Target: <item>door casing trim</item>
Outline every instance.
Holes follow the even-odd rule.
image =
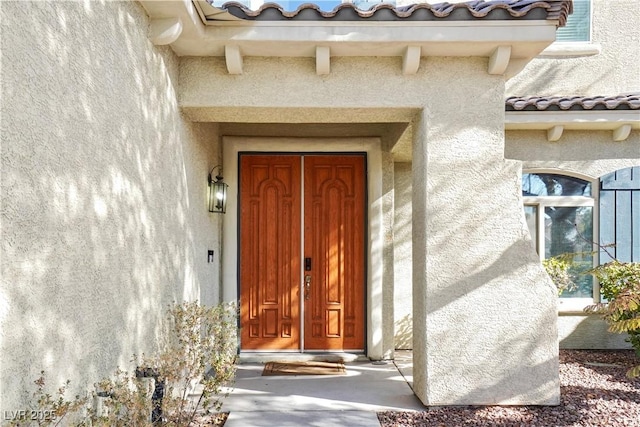
[[[227,212],[223,218],[222,241],[222,297],[224,301],[237,301],[239,297],[238,292],[238,192],[239,188],[238,165],[239,152],[269,153],[273,152],[310,153],[352,153],[357,152],[366,153],[367,177],[367,217],[366,231],[367,235],[366,256],[367,271],[366,296],[366,355],[374,360],[383,356],[382,327],[383,288],[382,277],[383,253],[382,162],[381,142],[379,138],[294,138],[254,137],[223,137],[222,149],[223,153],[223,165],[225,180],[229,185]]]

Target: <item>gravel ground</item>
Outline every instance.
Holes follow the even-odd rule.
[[[640,378],[630,379],[625,376],[627,370],[640,362],[632,350],[611,351],[585,350],[560,350],[561,405],[552,407],[534,406],[506,407],[497,406],[487,407],[454,407],[438,408],[422,412],[384,412],[377,414],[382,427],[437,426],[494,426],[498,427],[517,426],[539,426],[588,427],[592,426],[623,427],[640,427]]]

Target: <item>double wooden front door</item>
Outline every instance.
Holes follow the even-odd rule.
[[[241,154],[240,161],[240,257],[241,346],[244,350],[364,350],[365,236],[365,159],[363,155],[271,155]]]

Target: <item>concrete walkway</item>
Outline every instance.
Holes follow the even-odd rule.
[[[224,400],[223,411],[231,413],[224,427],[255,427],[332,426],[379,427],[376,411],[401,411],[424,410],[424,406],[414,395],[407,380],[411,381],[411,352],[397,352],[396,357],[396,365],[392,362],[350,361],[345,363],[347,375],[339,375],[262,376],[263,363],[257,362],[241,363],[238,367],[235,387],[230,395]],[[282,360],[274,356],[271,360]],[[400,373],[399,366],[407,379]]]

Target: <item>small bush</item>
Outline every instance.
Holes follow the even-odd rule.
[[[599,281],[602,296],[607,300],[601,303],[592,305],[586,308],[587,312],[600,313],[609,324],[609,331],[619,333],[627,332],[629,337],[626,341],[630,342],[636,353],[640,358],[640,263],[625,263],[615,260],[599,266],[590,271]],[[640,366],[636,366],[627,373],[630,377],[640,376]]]
[[[69,380],[63,385],[58,388],[54,395],[47,392],[46,388],[45,371],[41,371],[39,378],[34,381],[36,389],[30,397],[30,402],[27,409],[15,411],[9,415],[5,410],[5,418],[8,415],[13,418],[5,424],[9,426],[52,426],[65,425],[69,423],[69,419],[74,417],[87,404],[87,399],[77,395],[71,400],[66,399],[67,390],[70,384]]]
[[[558,291],[558,295],[561,295],[565,290],[570,291],[576,289],[576,286],[573,275],[571,271],[574,261],[572,254],[563,254],[561,255],[549,258],[543,260],[542,263],[546,271],[556,286]]]
[[[236,373],[237,323],[237,309],[235,304],[224,304],[213,307],[204,307],[195,302],[187,302],[172,306],[168,312],[168,329],[163,348],[158,356],[141,360],[143,366],[157,371],[159,380],[164,382],[165,386],[162,413],[169,425],[190,425],[198,411],[220,410],[222,399],[229,393],[223,393],[223,387],[232,385]]]
[[[600,292],[604,300],[600,303],[591,305],[585,308],[585,312],[601,314],[609,324],[609,331],[617,333],[628,333],[627,341],[631,343],[638,357],[640,357],[640,262],[619,262],[608,249],[611,245],[603,245],[587,240],[578,230],[578,235],[584,240],[595,245],[609,256],[613,261],[600,265],[580,274],[590,274],[597,279],[600,285]],[[576,257],[584,254],[576,253],[568,253],[544,260],[543,265],[552,280],[557,287],[559,295],[565,290],[569,290],[575,286]],[[626,373],[630,377],[640,377],[640,366],[635,366]]]
[[[95,385],[95,390],[92,395],[95,406],[89,410],[92,426],[107,427],[118,425],[137,427],[150,425],[152,405],[152,391],[150,387],[151,382],[136,378],[129,373],[118,369],[112,378],[104,379]]]
[[[236,373],[237,319],[237,309],[235,304],[223,304],[213,307],[200,306],[196,301],[170,305],[167,315],[167,327],[163,332],[159,353],[149,357],[133,358],[138,368],[132,373],[118,369],[113,376],[97,383],[90,399],[77,396],[72,400],[66,400],[65,396],[69,382],[59,388],[55,398],[45,391],[44,371],[34,383],[38,387],[30,398],[29,410],[17,411],[8,426],[55,426],[59,425],[96,426],[123,426],[144,427],[153,425],[151,414],[154,409],[162,416],[155,421],[161,424],[175,426],[190,426],[198,414],[221,409],[222,399],[228,395],[223,388],[232,386]],[[159,382],[164,392],[161,408],[154,408],[152,398]],[[155,381],[140,377],[142,372],[151,375]]]

